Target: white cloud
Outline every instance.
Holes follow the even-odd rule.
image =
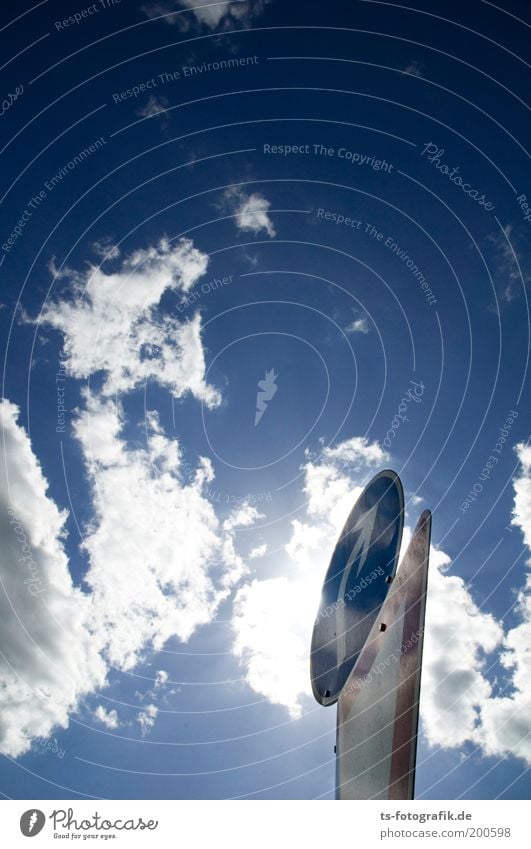
[[[323,577],[340,528],[343,524],[371,469],[387,456],[378,444],[357,436],[332,448],[323,449],[320,459],[309,459],[303,467],[305,478],[304,492],[308,499],[305,521],[298,519],[292,521],[291,537],[285,547],[285,560],[280,566],[283,577],[253,581],[239,590],[234,603],[234,652],[243,665],[249,686],[274,704],[285,705],[293,719],[300,716],[306,697],[312,698],[309,671],[309,651],[314,620],[318,607]]]
[[[521,623],[508,631],[492,614],[479,608],[461,576],[450,574],[451,560],[445,553],[431,547],[421,704],[422,727],[429,743],[446,748],[460,747],[467,742],[477,745],[484,754],[502,757],[508,753],[531,762],[531,577],[517,599]],[[322,581],[338,533],[372,465],[379,465],[386,455],[376,443],[368,444],[356,437],[324,452],[320,460],[307,462],[304,468],[308,521],[293,520],[291,537],[285,549],[291,560],[281,566],[285,577],[252,582],[238,590],[233,623],[235,632],[234,653],[241,659],[249,686],[275,704],[285,705],[293,718],[299,716],[311,691],[309,679],[309,644]],[[528,546],[531,541],[531,448],[520,444],[517,449],[522,471],[514,482],[515,500],[512,523],[521,529]],[[509,682],[506,695],[498,695],[488,666],[497,658],[507,671]],[[402,557],[412,533],[406,526],[401,549]],[[347,459],[354,461],[350,468],[340,466]]]
[[[307,508],[310,516],[319,517],[330,526],[330,532],[339,531],[361,489],[357,481],[366,479],[368,470],[381,466],[389,460],[389,456],[378,442],[371,442],[365,437],[353,437],[333,447],[325,447],[317,460],[312,460],[311,455],[307,455],[308,462],[304,465],[305,479],[304,492],[307,497]],[[304,524],[310,535],[313,530]]]
[[[254,18],[261,14],[271,0],[247,0],[247,2],[234,2],[234,0],[226,0],[216,3],[209,3],[202,0],[159,0],[159,2],[149,3],[142,7],[150,19],[164,15],[164,19],[168,24],[176,25],[181,29],[186,31],[190,28],[193,21],[200,26],[213,30],[222,25],[226,29],[239,22],[244,26],[250,26]],[[182,9],[192,10],[192,15],[182,13]]]
[[[300,598],[304,582],[289,581],[285,576],[262,581],[256,580],[238,591],[234,605],[233,625],[235,633],[233,652],[244,664],[246,679],[250,687],[273,703],[286,706],[294,719],[301,714],[301,695],[311,693],[308,668],[308,608],[307,599]]]
[[[118,271],[107,273],[100,267],[89,266],[87,273],[62,270],[60,278],[70,277],[72,297],[49,304],[43,312],[42,321],[63,333],[67,372],[75,378],[86,378],[101,371],[106,376],[102,392],[107,395],[127,392],[149,380],[155,380],[178,397],[190,392],[209,406],[216,406],[220,401],[219,393],[204,382],[205,362],[201,338],[201,320],[199,312],[189,321],[181,322],[169,315],[160,315],[157,308],[164,293],[168,291],[188,292],[205,272],[208,264],[208,257],[195,248],[190,240],[182,239],[172,247],[165,239],[155,246],[135,252],[124,258]]]
[[[108,728],[112,730],[117,729],[120,725],[117,712],[114,708],[108,712],[103,705],[98,705],[94,713],[96,719]]]
[[[16,422],[20,411],[12,404],[4,399],[0,404],[0,425],[3,454],[0,464],[0,715],[0,751],[15,757],[29,750],[32,737],[49,737],[53,727],[67,727],[69,713],[76,710],[82,697],[105,683],[106,669],[93,636],[90,599],[73,586],[63,545],[66,513],[60,512],[47,493],[47,484],[24,429]]]
[[[89,561],[84,594],[72,586],[63,544],[65,516],[46,495],[46,484],[25,433],[16,423],[17,408],[5,401],[1,409],[8,457],[8,480],[2,480],[3,501],[13,512],[3,516],[1,576],[8,593],[0,623],[6,659],[1,668],[0,698],[5,716],[0,731],[0,750],[16,755],[26,750],[34,736],[47,736],[55,725],[67,727],[69,713],[77,709],[82,697],[105,685],[108,667],[130,670],[150,652],[160,649],[171,637],[186,641],[200,625],[210,622],[247,570],[235,543],[237,528],[250,526],[260,514],[246,503],[220,521],[203,491],[214,478],[210,460],[184,461],[179,443],[167,437],[156,412],[145,411],[146,447],[131,446],[124,437],[125,418],[120,400],[109,401],[109,393],[127,392],[149,377],[179,396],[188,391],[209,405],[217,404],[220,396],[204,382],[205,367],[198,315],[183,325],[158,313],[161,296],[171,290],[187,292],[205,271],[209,259],[185,239],[172,248],[167,241],[124,257],[117,272],[107,273],[91,266],[86,273],[63,268],[59,278],[71,280],[70,295],[48,306],[43,320],[63,333],[68,372],[75,378],[88,377],[103,371],[105,381],[101,391],[82,391],[83,408],[76,411],[71,430],[80,445],[92,498],[92,516],[82,544]],[[20,541],[31,554],[31,581],[23,584],[16,554]],[[140,725],[146,731],[157,714],[146,708]],[[95,717],[109,725],[115,718],[101,707]],[[166,684],[167,672],[157,672],[155,691]],[[15,515],[18,538],[9,523]]]
[[[230,531],[239,527],[249,527],[258,519],[263,518],[263,514],[260,514],[258,510],[247,502],[244,502],[241,506],[237,507],[223,523],[223,528],[228,531]]]
[[[211,29],[215,29],[226,15],[230,13],[231,6],[234,5],[230,2],[223,2],[208,4],[200,0],[181,0],[180,5],[185,8],[193,10],[193,13],[199,23],[204,25]]]
[[[416,60],[412,60],[402,71],[402,73],[418,77],[423,77],[424,66]]]
[[[149,425],[148,447],[131,449],[122,437],[124,418],[119,404],[86,393],[86,408],[79,412],[73,428],[85,457],[87,476],[92,489],[94,515],[82,544],[91,562],[84,580],[91,593],[83,593],[73,587],[63,546],[65,516],[46,494],[47,485],[24,431],[16,422],[17,408],[5,400],[0,407],[6,458],[1,465],[0,493],[2,502],[0,571],[4,592],[0,600],[0,634],[3,656],[0,666],[0,751],[15,756],[27,751],[34,736],[48,737],[55,726],[67,727],[69,714],[78,708],[81,698],[104,686],[109,664],[128,671],[150,651],[160,649],[173,636],[185,642],[201,624],[209,623],[247,569],[235,546],[235,528],[252,524],[258,512],[245,504],[222,523],[202,491],[213,478],[210,462],[201,458],[195,470],[183,465],[179,445],[166,437],[154,413],[147,414]],[[99,707],[94,716],[109,727],[113,727],[114,715]],[[167,683],[168,673],[160,669],[155,677],[155,691]],[[141,726],[146,730],[154,717],[147,711]]]
[[[92,266],[85,274],[65,269],[59,276],[70,279],[74,296],[48,306],[43,320],[63,333],[70,374],[81,379],[102,371],[106,381],[100,394],[84,393],[84,405],[74,420],[74,433],[82,450],[93,499],[93,517],[83,543],[91,564],[85,578],[90,594],[73,587],[63,546],[65,517],[46,493],[47,485],[24,430],[17,423],[18,409],[5,400],[0,407],[7,459],[1,465],[0,493],[2,497],[0,569],[4,592],[0,600],[0,636],[4,652],[0,664],[0,750],[14,756],[28,750],[32,737],[47,737],[55,726],[64,727],[84,696],[106,685],[107,663],[127,670],[173,636],[185,642],[201,624],[210,622],[247,570],[234,545],[237,528],[250,526],[260,515],[246,503],[221,522],[204,493],[214,474],[209,460],[185,464],[180,443],[167,437],[155,413],[147,411],[147,446],[133,448],[125,441],[123,407],[109,399],[110,393],[130,391],[149,377],[179,396],[189,392],[212,407],[220,401],[217,392],[206,384],[200,316],[182,324],[157,312],[163,294],[171,290],[187,292],[206,270],[208,258],[183,239],[172,249],[167,242],[125,257],[118,272],[108,274]],[[432,550],[422,700],[425,733],[432,744],[456,747],[469,740],[491,755],[515,754],[531,762],[531,584],[519,594],[520,624],[509,630],[477,605],[461,578],[449,573],[450,561],[445,553]],[[275,704],[284,705],[293,717],[299,716],[310,692],[308,657],[310,636],[324,572],[339,530],[369,473],[390,459],[380,445],[356,436],[314,456],[307,454],[303,469],[307,513],[293,522],[281,578],[255,580],[238,590],[234,607],[234,654],[241,660],[249,686]],[[531,548],[531,448],[519,445],[520,473],[514,483],[515,501],[512,521]],[[512,684],[505,695],[495,694],[485,659],[495,651]],[[151,703],[138,716],[143,735],[154,725],[158,709]],[[106,725],[119,720],[100,705],[94,716]],[[167,672],[158,671],[154,690],[166,684]]]
[[[323,458],[328,462],[332,462],[337,465],[352,467],[355,471],[359,471],[363,466],[372,467],[378,466],[389,459],[389,455],[376,441],[371,443],[367,437],[353,437],[340,443],[334,447],[326,447],[322,453]]]
[[[531,764],[531,581],[528,574],[525,585],[519,593],[516,611],[522,619],[518,625],[504,632],[503,625],[490,614],[479,610],[460,577],[445,575],[445,566],[450,560],[439,553],[431,569],[421,707],[425,732],[430,742],[445,747],[459,746],[468,741],[477,745],[486,755],[502,757],[508,754],[524,759]],[[512,523],[521,529],[527,547],[531,542],[531,453],[529,448],[521,443],[516,449],[522,467],[514,483],[515,494]],[[497,659],[507,672],[507,682],[500,682],[504,693],[495,692],[491,675],[487,675],[487,665]]]
[[[358,333],[367,334],[371,331],[369,325],[367,318],[364,316],[354,320],[344,328],[347,334],[354,334]]]
[[[108,237],[103,237],[94,242],[91,247],[95,254],[103,260],[113,260],[118,258],[121,254],[120,248]],[[54,272],[54,263],[51,264],[52,273]],[[55,269],[55,272],[57,276],[57,269]],[[59,277],[63,276],[59,273]]]
[[[144,118],[150,118],[155,116],[159,116],[160,120],[167,126],[167,115],[166,111],[171,102],[164,96],[159,97],[152,95],[150,95],[145,105],[137,111],[137,115]]]
[[[158,713],[158,709],[155,704],[151,704],[138,714],[137,721],[141,727],[141,734],[144,738],[154,725]]]
[[[502,282],[503,288],[501,296],[503,300],[509,303],[514,300],[523,276],[524,281],[528,282],[529,278],[523,275],[519,269],[517,259],[522,266],[515,244],[515,238],[512,225],[508,225],[488,236],[487,241],[492,245],[496,264],[496,274]]]
[[[491,697],[492,687],[485,673],[485,654],[492,652],[501,641],[503,634],[501,626],[492,615],[481,611],[475,603],[462,578],[446,573],[451,561],[448,556],[432,548],[430,563],[429,589],[426,616],[426,629],[422,684],[421,709],[424,730],[430,743],[448,747],[456,747],[473,738],[479,717],[479,705]]]
[[[129,449],[121,437],[124,419],[118,404],[86,394],[86,409],[80,413],[73,427],[86,459],[88,477],[92,487],[94,519],[82,545],[91,559],[86,581],[91,588],[94,621],[105,642],[105,653],[112,664],[129,670],[136,664],[148,646],[159,650],[172,635],[186,642],[198,626],[210,621],[244,571],[244,564],[235,551],[233,529],[241,521],[253,521],[249,514],[230,517],[222,527],[211,504],[203,495],[203,488],[214,478],[209,460],[201,460],[195,472],[187,465],[185,474],[178,444],[165,436],[153,414],[148,419],[155,428],[149,431],[147,448]]]
[[[162,688],[168,681],[169,677],[168,673],[164,670],[160,670],[156,672],[155,683],[155,690]]]
[[[516,449],[518,458],[521,465],[521,472],[514,482],[514,486],[515,496],[511,524],[520,529],[523,535],[526,546],[531,550],[531,446],[520,443]]]
[[[257,235],[264,230],[272,239],[277,235],[269,213],[271,204],[261,193],[254,193],[248,195],[236,187],[226,190],[224,197],[224,202],[234,209],[236,224],[239,230]]]
[[[257,559],[265,556],[268,550],[268,546],[265,542],[255,547],[250,551],[249,555],[249,559],[254,560],[252,559]]]
[[[528,577],[527,588],[519,594],[518,609],[523,621],[518,626],[508,631],[503,642],[502,664],[507,670],[510,677],[509,694],[489,699],[480,706],[481,722],[475,737],[487,754],[500,757],[510,754],[523,758],[531,765],[531,582]]]
[[[518,595],[517,610],[521,618],[521,623],[508,631],[503,642],[501,662],[511,677],[509,692],[501,696],[489,700],[481,706],[481,726],[476,737],[488,754],[498,756],[513,754],[524,758],[531,765],[531,576],[528,572],[526,583]],[[521,466],[520,472],[514,483],[515,493],[512,523],[521,530],[526,546],[531,549],[531,447],[519,443],[516,450]]]

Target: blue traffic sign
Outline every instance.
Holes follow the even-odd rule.
[[[340,535],[325,577],[319,608],[313,631],[311,653],[311,677],[314,696],[321,705],[330,705],[336,702],[344,685],[354,666],[388,593],[395,574],[403,529],[404,500],[401,482],[396,472],[386,470],[375,476],[364,489],[354,506]]]

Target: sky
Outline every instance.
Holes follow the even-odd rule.
[[[423,508],[434,511],[415,796],[424,799],[529,799],[531,756],[531,460],[529,413],[529,231],[531,216],[529,132],[529,8],[518,0],[424,3],[250,0],[201,4],[193,0],[98,0],[91,4],[24,1],[2,9],[2,230],[0,236],[0,318],[2,353],[0,500],[0,793],[15,799],[333,799],[335,708],[321,708],[312,697],[309,673],[310,638],[324,577],[339,530],[366,481],[386,467],[399,472],[406,495],[405,543]]]

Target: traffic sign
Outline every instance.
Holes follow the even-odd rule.
[[[402,484],[396,472],[385,470],[375,476],[364,489],[354,506],[340,535],[325,577],[320,604],[312,635],[311,658],[311,677],[314,696],[321,705],[330,705],[335,703],[358,657],[391,586],[395,573],[402,535],[404,505]]]

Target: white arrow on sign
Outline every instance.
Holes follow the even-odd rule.
[[[359,555],[358,568],[356,574],[357,579],[365,563],[371,541],[378,508],[378,504],[375,505],[362,515],[354,527],[353,532],[359,531],[359,535],[343,571],[338,593],[337,626],[337,637],[336,641],[337,651],[337,670],[346,658],[345,607],[344,598],[346,585],[348,580],[351,566]]]

